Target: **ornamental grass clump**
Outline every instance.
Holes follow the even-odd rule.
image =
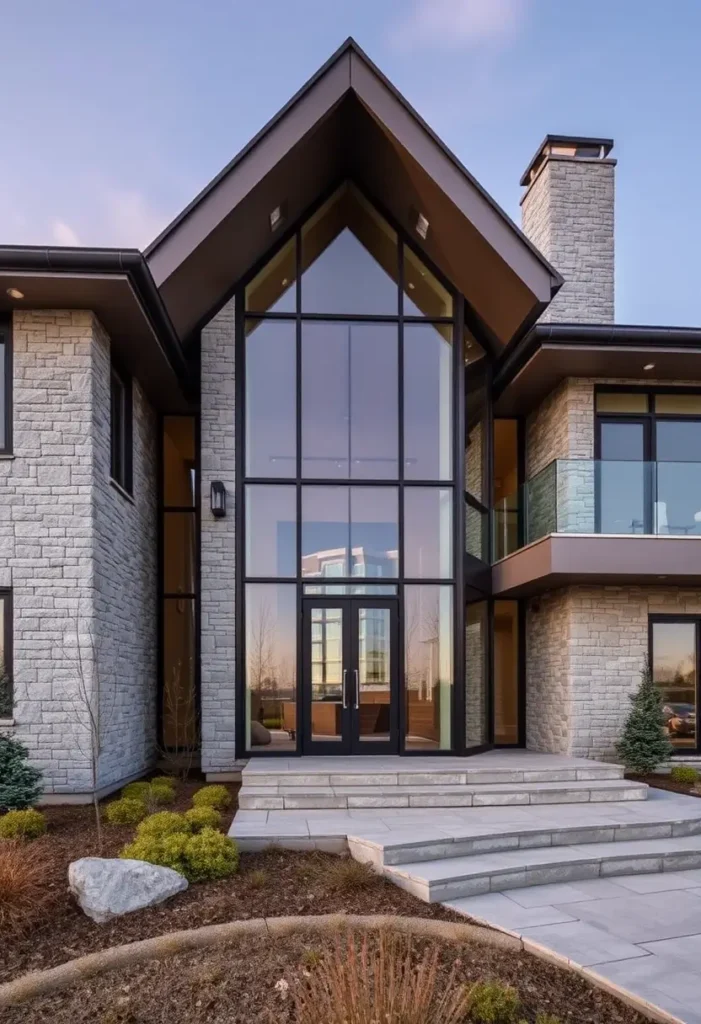
[[[18,937],[29,931],[45,917],[54,901],[56,892],[47,883],[51,867],[45,853],[33,851],[30,857],[20,842],[0,842],[0,938],[9,939]]]
[[[345,943],[338,938],[333,955],[322,958],[312,971],[306,971],[292,987],[297,1024],[368,1024],[375,1021],[390,1024],[466,1024],[472,992],[459,982],[453,969],[447,979],[438,973],[439,945],[433,945],[419,958],[415,955],[411,937],[382,931],[376,946],[366,933],[360,940],[351,934]]]
[[[31,808],[20,810],[12,810],[0,818],[0,838],[7,840],[19,840],[30,841],[43,835],[47,828],[46,820],[43,814],[37,810]]]
[[[202,788],[195,793],[192,800],[194,807],[208,806],[220,810],[227,808],[231,802],[231,798],[229,793],[225,786],[221,785],[210,785]]]
[[[42,791],[42,772],[28,763],[28,750],[14,738],[0,735],[0,810],[16,810],[29,808],[37,803]]]
[[[127,797],[123,797],[108,804],[105,808],[105,819],[109,824],[116,825],[137,824],[145,817],[147,812],[145,804],[141,800]]]
[[[638,691],[629,698],[632,706],[625,724],[621,738],[617,746],[617,753],[628,770],[635,773],[646,774],[653,772],[671,755],[673,748],[666,732],[666,725],[660,691],[653,680],[650,666],[647,661],[641,674],[642,679]]]
[[[220,829],[222,821],[221,815],[215,808],[208,806],[201,806],[199,807],[194,807],[186,811],[183,817],[189,825],[191,832],[196,833],[205,828]]]

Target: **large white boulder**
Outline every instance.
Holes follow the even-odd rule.
[[[188,888],[188,881],[174,870],[137,860],[125,859],[108,859],[89,857],[72,862],[69,866],[69,887],[84,912],[96,922],[103,923],[114,917],[157,904]]]

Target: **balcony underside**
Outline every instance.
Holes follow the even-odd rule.
[[[634,585],[701,586],[701,545],[698,537],[622,535],[575,535],[551,534],[517,551],[492,566],[492,595],[505,597],[528,596],[563,586],[576,584],[630,586]]]

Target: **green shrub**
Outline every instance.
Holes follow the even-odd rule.
[[[185,852],[188,871],[186,877],[193,882],[225,878],[235,873],[239,865],[239,854],[237,845],[232,839],[211,828],[204,828],[201,832],[191,837],[186,844]]]
[[[143,802],[137,799],[127,797],[123,797],[108,804],[105,809],[105,817],[108,823],[117,825],[128,824],[135,824],[141,821],[146,815],[146,808]]]
[[[679,765],[672,767],[670,773],[670,777],[675,783],[690,784],[695,784],[699,779],[699,773],[694,767],[685,765]]]
[[[562,1024],[560,1017],[546,1013],[540,1012],[536,1014],[535,1024]]]
[[[177,783],[174,777],[170,776],[161,776],[151,779],[151,786],[167,786],[174,790],[177,788]]]
[[[231,799],[229,792],[224,785],[211,785],[202,788],[195,793],[192,800],[194,807],[200,807],[204,806],[213,807],[217,809],[224,809],[229,806]]]
[[[238,849],[233,840],[210,828],[205,828],[197,835],[188,835],[182,832],[163,835],[138,834],[135,840],[123,848],[119,857],[140,860],[174,869],[192,882],[202,881],[227,877],[237,871],[239,859]]]
[[[470,1012],[470,1019],[477,1024],[512,1024],[517,1021],[520,1002],[518,994],[514,988],[496,981],[476,982],[471,990],[469,1002]]]
[[[42,791],[42,773],[28,763],[28,750],[14,738],[0,735],[0,810],[24,809],[33,806],[38,800]]]
[[[216,830],[221,827],[221,816],[219,812],[212,807],[206,806],[195,807],[185,812],[184,817],[190,827],[191,832],[196,833],[205,828],[211,828]]]
[[[130,783],[122,789],[121,795],[125,798],[140,800],[145,804],[148,800],[150,791],[150,783],[143,781],[139,781]]]
[[[45,817],[41,812],[31,809],[12,810],[0,818],[0,837],[4,839],[18,839],[30,841],[37,838],[45,833],[47,827]]]
[[[170,785],[158,784],[154,782],[150,786],[148,794],[148,799],[149,805],[156,806],[162,806],[172,804],[175,800],[176,792]]]
[[[148,837],[159,838],[175,834],[190,834],[190,826],[183,815],[170,811],[162,811],[150,815],[141,822],[137,829],[137,838]]]

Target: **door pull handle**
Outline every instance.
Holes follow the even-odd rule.
[[[356,711],[359,710],[360,703],[359,682],[359,674],[357,669],[354,670],[355,680],[355,704],[354,706]]]
[[[347,669],[343,669],[342,684],[342,709],[345,710],[347,709],[346,689]]]

